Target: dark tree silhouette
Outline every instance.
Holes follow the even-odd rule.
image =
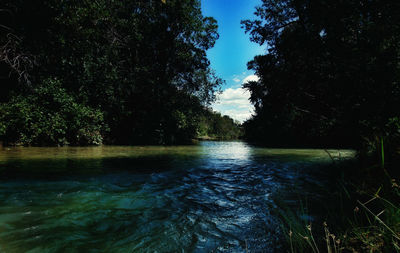
[[[251,100],[256,108],[256,116],[245,123],[246,137],[251,140],[261,140],[262,143],[270,145],[323,146],[354,147],[360,149],[374,150],[381,139],[388,139],[387,147],[396,146],[399,138],[400,88],[399,82],[400,36],[400,4],[390,1],[340,1],[328,0],[318,1],[284,0],[274,1],[264,0],[262,5],[257,8],[256,13],[259,19],[242,21],[242,25],[251,36],[252,40],[268,47],[268,53],[254,58],[247,66],[260,76],[260,81],[244,84],[251,93]]]
[[[215,92],[222,82],[209,67],[206,51],[213,46],[218,37],[216,20],[202,15],[199,0],[141,1],[119,1],[99,0],[95,1],[23,0],[6,0],[1,3],[0,72],[2,76],[0,114],[0,136],[7,143],[21,143],[29,145],[70,144],[94,144],[104,141],[108,143],[133,144],[143,143],[162,144],[185,142],[196,136],[199,126],[199,116],[203,115],[205,108],[215,97]],[[40,115],[46,115],[56,121],[46,120]],[[69,104],[70,108],[64,108],[63,103]]]

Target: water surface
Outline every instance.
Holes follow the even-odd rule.
[[[0,252],[220,252],[280,252],[282,245],[280,225],[275,213],[277,199],[294,206],[301,196],[318,196],[315,188],[324,188],[331,176],[328,167],[331,161],[325,150],[266,149],[253,147],[243,142],[202,142],[194,146],[152,147],[130,147],[108,146],[79,148],[75,147],[49,148],[4,148],[0,150]],[[353,154],[349,151],[340,151],[340,156],[347,157]],[[331,151],[334,156],[339,157],[339,151]]]

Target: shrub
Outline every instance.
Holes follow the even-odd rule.
[[[53,79],[47,79],[29,95],[16,95],[7,103],[0,104],[0,136],[6,144],[39,145],[96,145],[102,143],[102,137],[101,133],[104,128],[103,114],[98,110],[89,107],[79,103],[62,87],[60,81]]]

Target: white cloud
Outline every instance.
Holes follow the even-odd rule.
[[[241,87],[237,88],[229,88],[225,90],[217,96],[217,101],[211,106],[214,110],[219,112],[223,115],[227,115],[236,120],[240,122],[244,122],[245,120],[249,119],[254,111],[253,105],[249,102],[250,94],[251,93],[247,90]],[[254,75],[248,75],[243,79],[242,84],[243,84],[249,81],[257,81],[259,80],[258,76]],[[240,82],[240,80],[237,76],[233,80],[236,82]]]
[[[236,103],[241,103],[244,101],[248,101],[246,100],[250,97],[250,93],[246,90],[242,88],[235,88],[237,89],[232,88],[228,88],[219,95],[219,97],[222,101]]]
[[[239,83],[241,80],[238,78],[236,77],[232,79],[234,82]]]
[[[259,79],[259,77],[255,75],[251,75],[247,76],[247,77],[243,79],[243,84],[244,84],[250,81],[258,81]]]
[[[224,115],[227,115],[236,120],[242,123],[243,122],[250,118],[252,114],[252,112],[250,111],[245,112],[241,112],[236,110],[229,110],[224,112]]]
[[[250,93],[246,90],[240,87],[241,88],[229,88],[227,89],[217,96],[217,100],[215,104],[213,104],[213,109],[220,112],[221,114],[230,116],[232,118],[241,122],[245,121],[246,119],[250,118],[253,111],[253,107],[249,101]]]

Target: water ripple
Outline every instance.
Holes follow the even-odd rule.
[[[294,191],[306,194],[312,187],[324,185],[324,171],[320,169],[328,162],[325,152],[316,150],[274,150],[255,148],[240,142],[204,142],[195,147],[149,148],[114,147],[97,149],[70,149],[47,150],[35,149],[0,151],[0,252],[64,252],[67,248],[70,252],[243,252],[247,249],[251,252],[281,252],[282,246],[279,222],[271,208],[276,207],[274,199],[281,197],[288,203],[295,203],[298,197]],[[38,152],[49,155],[54,158],[40,156]]]

